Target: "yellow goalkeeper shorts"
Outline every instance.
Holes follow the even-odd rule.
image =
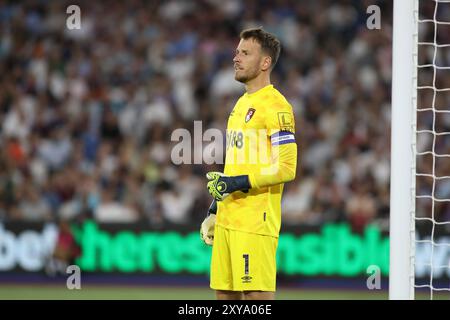
[[[279,239],[274,237],[243,232],[224,228],[216,224],[214,234],[214,242],[213,246],[211,264],[210,287],[216,290],[241,291],[275,291],[276,287],[276,252]]]

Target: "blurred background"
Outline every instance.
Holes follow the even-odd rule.
[[[390,155],[390,104],[392,45],[392,2],[379,0],[261,1],[215,0],[183,1],[76,1],[81,10],[81,29],[70,30],[66,27],[67,7],[73,2],[36,0],[32,1],[2,1],[0,7],[0,226],[0,299],[49,297],[105,298],[182,299],[187,298],[212,299],[208,279],[210,249],[199,240],[198,231],[211,200],[205,186],[206,171],[223,170],[223,164],[173,164],[171,133],[179,127],[194,134],[194,121],[202,121],[203,132],[210,128],[225,130],[228,114],[245,88],[235,81],[232,61],[242,28],[261,26],[281,39],[282,51],[271,81],[286,97],[294,108],[299,156],[297,179],[285,185],[282,207],[283,223],[278,255],[278,286],[280,299],[325,298],[387,298]],[[83,291],[67,291],[65,266],[73,263],[81,266]],[[373,264],[380,267],[383,276],[381,290],[368,291],[366,267]],[[376,4],[381,8],[381,29],[368,30],[366,7]],[[437,219],[450,220],[449,202],[440,204],[435,212]],[[440,139],[435,152],[449,152],[450,139]],[[417,212],[423,216],[429,215],[429,203],[418,203]],[[46,284],[46,293],[25,293],[29,287],[39,288]],[[432,117],[419,118],[419,125],[431,126]],[[443,186],[443,197],[450,198],[450,184]],[[205,142],[191,154],[201,154],[209,143]],[[426,4],[422,9],[432,15],[435,6]],[[446,270],[436,278],[449,282]],[[448,109],[450,100],[444,96],[441,104]],[[442,82],[450,87],[449,78],[442,75]],[[441,58],[450,66],[450,54]],[[450,130],[448,119],[441,124]],[[445,9],[440,14],[450,16],[450,11]],[[421,59],[425,62],[431,58],[425,54]]]

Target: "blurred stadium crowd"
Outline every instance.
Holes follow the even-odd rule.
[[[0,220],[50,220],[91,217],[100,222],[143,222],[158,226],[199,222],[204,216],[211,200],[206,188],[204,173],[214,169],[222,170],[222,165],[190,164],[176,165],[171,162],[171,133],[179,127],[193,132],[194,120],[201,120],[203,131],[209,128],[225,129],[227,116],[245,88],[235,81],[232,60],[241,29],[260,25],[279,37],[282,43],[282,53],[271,80],[294,106],[299,154],[297,180],[286,185],[283,200],[283,220],[285,224],[321,224],[327,221],[350,221],[355,230],[360,230],[369,222],[377,221],[386,225],[389,213],[390,88],[391,80],[392,9],[389,1],[300,1],[288,0],[266,1],[212,0],[189,1],[78,1],[81,11],[81,30],[66,29],[67,6],[71,4],[65,1],[5,1],[0,7]],[[383,14],[381,30],[368,30],[366,7],[378,3]],[[447,139],[435,149],[450,147]],[[200,148],[192,153],[203,153]]]

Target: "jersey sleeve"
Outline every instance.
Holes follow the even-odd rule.
[[[294,180],[295,178],[297,163],[297,145],[295,139],[295,122],[292,107],[287,103],[275,106],[266,111],[266,126],[267,132],[271,145],[271,165],[260,172],[249,174],[250,183],[253,188],[260,188],[279,184]]]
[[[292,108],[288,103],[281,103],[267,108],[265,121],[268,135],[273,139],[272,145],[278,145],[280,141],[278,140],[285,140],[285,138],[289,133],[293,136],[295,132],[295,122],[293,113]],[[285,142],[281,144],[288,143]]]
[[[261,188],[275,185],[288,182],[294,180],[296,175],[297,161],[297,147],[296,143],[288,143],[272,148],[272,154],[271,156],[272,162],[270,166],[260,171],[249,174],[249,181],[252,188]]]

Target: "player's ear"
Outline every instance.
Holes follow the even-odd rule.
[[[270,56],[263,56],[261,68],[264,71],[268,71],[266,70],[270,69],[272,60]]]

